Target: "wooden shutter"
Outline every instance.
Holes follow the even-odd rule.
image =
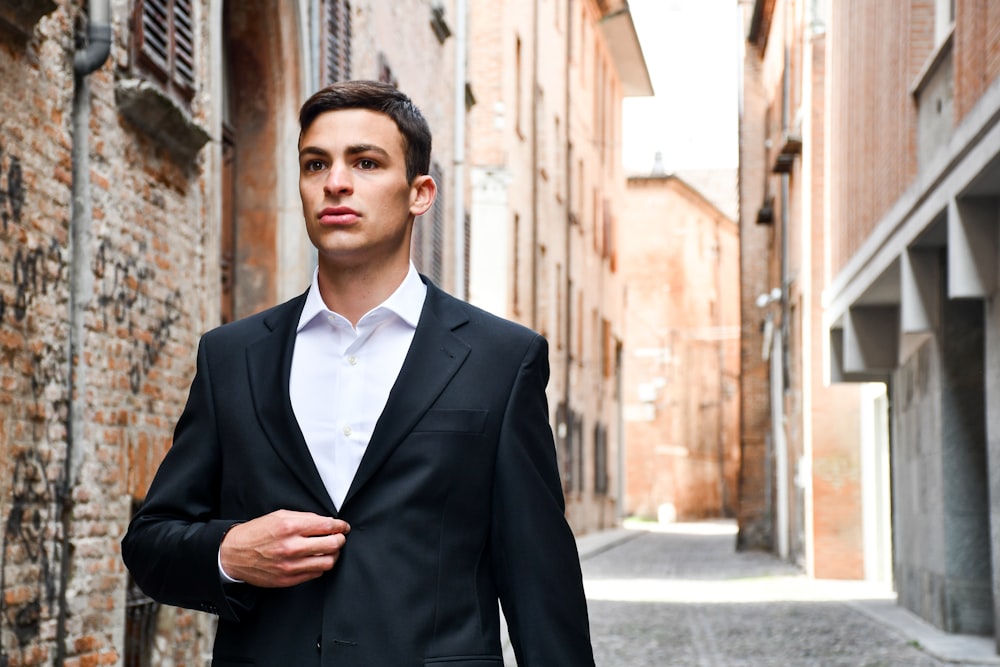
[[[178,91],[188,99],[193,93],[195,83],[194,24],[191,0],[138,0],[136,7],[136,49],[141,66],[169,89]]]
[[[324,6],[325,20],[324,42],[325,82],[329,83],[350,79],[351,61],[351,18],[350,3],[346,0],[325,0]]]
[[[441,285],[444,278],[444,254],[445,232],[444,203],[444,172],[438,163],[434,162],[431,168],[431,175],[437,185],[437,196],[431,210],[430,266],[430,277],[436,284]]]

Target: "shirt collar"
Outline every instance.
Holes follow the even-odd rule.
[[[381,309],[387,310],[393,313],[414,329],[417,325],[426,295],[427,288],[421,279],[412,262],[410,262],[408,271],[403,281],[391,295],[377,307],[366,313],[365,317]],[[333,312],[327,307],[320,294],[318,283],[318,267],[314,272],[304,306],[297,325],[297,331],[300,331],[315,318],[319,315]]]

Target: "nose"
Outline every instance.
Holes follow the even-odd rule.
[[[331,195],[338,195],[349,194],[353,191],[352,176],[349,166],[336,161],[330,168],[327,178],[324,184],[324,193]]]

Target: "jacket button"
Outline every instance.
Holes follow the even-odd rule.
[[[316,645],[317,651],[321,650],[322,646],[322,637],[321,635],[317,637]]]

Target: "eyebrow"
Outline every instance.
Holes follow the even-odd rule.
[[[374,153],[386,158],[390,157],[388,152],[379,146],[374,144],[355,144],[347,147],[345,152],[349,155],[356,155],[366,153]],[[300,149],[299,154],[300,158],[306,156],[314,155],[324,157],[330,157],[330,152],[320,147],[312,146],[305,146]]]
[[[372,144],[357,144],[348,147],[346,151],[348,155],[355,155],[370,152],[375,153],[383,157],[389,158],[389,153],[380,146]]]

